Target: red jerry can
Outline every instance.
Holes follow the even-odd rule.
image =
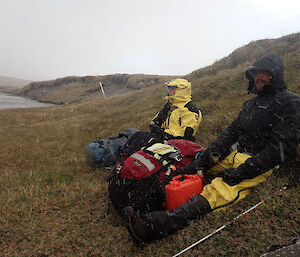
[[[164,204],[167,210],[171,210],[188,201],[195,195],[201,193],[203,189],[204,178],[203,176],[193,175],[178,175],[173,178],[169,183],[169,184],[165,186],[166,201],[165,204]]]

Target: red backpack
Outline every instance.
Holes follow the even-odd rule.
[[[109,179],[109,195],[112,203],[117,210],[120,210],[129,205],[133,206],[137,210],[143,213],[155,210],[160,210],[164,208],[165,196],[164,187],[172,177],[178,175],[177,171],[194,160],[197,153],[204,150],[200,145],[188,140],[180,139],[172,139],[167,142],[167,144],[156,143],[151,146],[136,152],[120,163],[116,165],[113,176]]]

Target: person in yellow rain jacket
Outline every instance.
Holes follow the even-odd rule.
[[[149,127],[152,133],[158,134],[162,134],[164,139],[179,138],[195,141],[195,136],[202,118],[201,112],[192,100],[191,93],[191,83],[185,79],[175,79],[175,80],[168,82],[165,84],[168,94],[165,98],[167,102],[162,110],[156,114],[152,121],[150,122]]]
[[[194,167],[195,171],[201,170],[214,176],[213,180],[204,186],[202,193],[194,196],[189,201],[170,211],[155,211],[140,215],[130,206],[124,207],[123,212],[126,221],[128,230],[133,239],[139,242],[147,242],[164,237],[186,226],[190,220],[196,219],[212,211],[228,206],[241,200],[249,193],[249,189],[265,181],[279,165],[287,164],[292,160],[297,158],[300,142],[300,96],[288,90],[284,78],[284,64],[282,58],[275,54],[269,54],[259,58],[246,72],[246,76],[249,81],[248,91],[257,95],[246,101],[238,116],[210,145],[203,153],[189,168]]]
[[[122,150],[124,156],[129,156],[142,148],[142,147],[149,146],[155,143],[162,143],[171,139],[184,139],[192,141],[195,141],[195,136],[202,119],[202,115],[200,111],[192,100],[191,91],[191,83],[185,79],[176,79],[169,82],[165,83],[167,94],[165,98],[167,101],[162,110],[157,113],[149,124],[150,132],[139,131],[132,136],[126,143]]]

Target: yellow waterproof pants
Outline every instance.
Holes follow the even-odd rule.
[[[271,175],[274,168],[252,179],[247,179],[236,185],[230,186],[222,180],[221,176],[213,179],[211,183],[204,186],[203,191],[201,194],[203,196],[207,199],[212,209],[217,209],[228,206],[228,204],[235,203],[246,197],[246,195],[250,192],[248,189],[257,185],[260,183],[265,181],[267,177]],[[239,153],[235,150],[224,159],[211,168],[208,172],[208,174],[216,175],[221,171],[227,168],[237,167],[245,162],[245,161],[252,156],[243,153]]]

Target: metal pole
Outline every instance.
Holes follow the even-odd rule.
[[[102,83],[100,82],[99,81],[99,85],[102,92],[104,99],[106,97],[105,94]]]
[[[270,196],[256,204],[250,208],[246,210],[228,222],[224,225],[215,230],[211,233],[204,237],[194,243],[173,256],[174,257],[176,257],[187,251],[200,243],[211,237],[217,233],[222,230],[229,225],[231,225],[236,220],[242,216],[248,213],[256,208],[266,201],[274,196],[270,195],[272,196]],[[279,191],[279,193],[282,191],[287,189],[294,185],[292,183],[291,185],[287,185],[282,187]]]

